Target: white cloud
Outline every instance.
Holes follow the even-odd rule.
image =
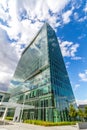
[[[79,44],[75,44],[71,46],[71,56],[74,57],[76,52],[77,52],[77,48],[79,47]]]
[[[83,8],[84,12],[87,12],[87,2],[84,9]]]
[[[61,0],[63,1],[58,0],[54,2],[54,0],[48,1],[50,0],[44,0],[44,3],[43,0],[37,0],[39,1],[34,0],[30,1],[31,0],[17,0],[19,1],[15,0],[16,1],[8,0],[10,1],[0,2],[0,3],[2,6],[3,7],[6,9],[8,8],[9,10],[8,14],[9,16],[7,20],[8,25],[11,27],[6,29],[6,30],[8,34],[11,39],[18,39],[18,34],[21,32],[22,33],[21,38],[23,41],[20,42],[26,41],[25,42],[29,40],[31,38],[33,32],[34,33],[39,29],[37,28],[41,27],[41,22],[38,21],[41,20],[39,21],[44,20],[50,21],[49,22],[52,26],[56,26],[60,24],[55,22],[57,22],[57,16],[55,14],[52,16],[50,16],[49,10],[51,10],[53,14],[54,13],[59,13],[69,2],[69,0]],[[20,22],[20,16],[21,18],[20,12],[23,16],[23,11],[26,11],[27,18],[26,20],[22,20],[22,22]],[[36,23],[31,24],[31,20],[34,20]],[[5,16],[3,16],[3,12],[2,14],[3,18],[5,18]],[[2,11],[6,14],[4,11],[4,10]],[[35,25],[37,24],[38,26]]]
[[[53,28],[60,26],[60,22],[56,21],[58,20],[58,15],[63,8],[68,4],[70,0],[61,0],[63,1],[58,0],[54,2],[54,0],[48,1],[50,0],[44,0],[44,3],[43,0],[25,0],[18,0],[12,1],[14,0],[8,0],[10,1],[0,2],[0,4],[3,8],[1,8],[3,12],[4,13],[1,12],[1,16],[3,16],[2,20],[3,19],[6,18],[6,16],[4,16],[3,13],[6,15],[7,15],[7,18],[6,20],[9,27],[10,28],[4,28],[7,32],[10,39],[16,39],[20,41],[18,42],[23,42],[27,43],[27,41],[31,40],[33,36],[38,30],[42,25],[42,21],[48,21]],[[19,40],[18,35],[20,33],[21,33],[21,37]],[[6,9],[4,10],[8,9],[8,12],[6,12],[2,9],[4,8]],[[49,10],[54,14],[51,15],[49,12]],[[22,19],[23,16],[27,18],[26,19]],[[34,21],[34,23],[30,23],[33,21]],[[22,13],[26,12],[25,13],[25,14]]]
[[[62,16],[63,20],[63,23],[66,24],[70,22],[70,16],[71,16],[73,11],[71,10],[66,11],[65,14],[64,12]]]
[[[51,10],[55,13],[60,11],[68,4],[70,0],[61,0],[63,1],[57,0],[50,0],[52,1],[48,0],[47,1],[47,3],[50,9]]]
[[[71,49],[70,49],[73,43],[72,42],[64,41],[60,43],[60,45],[62,52],[63,56],[69,56],[67,57],[71,56]]]
[[[81,81],[87,82],[87,71],[86,69],[83,73],[79,73],[79,78],[80,76]]]
[[[80,45],[76,43],[75,45],[73,42],[66,41],[64,41],[60,43],[61,50],[63,55],[63,56],[67,57],[65,56],[69,57],[73,57],[71,58],[76,60],[77,58],[80,59],[80,57],[76,57],[75,54],[76,53],[79,46]]]
[[[3,20],[3,21],[7,20],[7,15],[3,9],[1,7],[0,10],[0,18],[4,19]]]
[[[81,17],[76,21],[80,22],[85,22],[83,21],[87,20],[87,1],[86,4],[83,10],[85,13],[85,15]]]
[[[0,1],[1,6],[6,12],[7,8],[8,4],[7,5],[7,0],[3,0],[5,1]]]
[[[81,60],[83,58],[81,57],[75,56],[70,58],[73,60]]]
[[[83,16],[85,17],[81,17],[79,20],[78,18],[78,22],[84,22],[87,18],[87,16]]]
[[[6,85],[8,85],[10,80],[12,76],[18,60],[18,58],[15,52],[15,48],[11,47],[11,45],[6,42],[8,41],[6,32],[4,30],[0,29],[0,38],[1,36],[0,43],[0,49],[1,47],[0,52],[0,89],[5,89],[5,91],[8,86]]]
[[[77,20],[78,20],[79,16],[77,12],[75,12],[74,15],[74,19]]]
[[[68,68],[70,64],[70,62],[66,62],[65,64],[67,69]]]
[[[81,39],[86,37],[86,34],[83,34],[79,36],[78,39]]]
[[[80,86],[80,84],[76,84],[74,88],[75,92]]]
[[[82,105],[87,104],[87,100],[76,100],[77,105]]]

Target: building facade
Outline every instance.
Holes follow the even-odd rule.
[[[69,111],[69,105],[75,103],[75,100],[71,85],[69,79],[65,65],[63,59],[59,45],[55,32],[51,27],[49,24],[45,23],[36,36],[29,45],[23,52],[18,64],[10,86],[11,89],[9,91],[11,94],[10,102],[15,102],[21,104],[25,104],[34,106],[34,108],[32,109],[27,110],[23,109],[22,111],[23,113],[21,118],[24,120],[27,119],[31,119],[49,121],[56,122],[61,121],[65,121],[69,120],[68,109]]]
[[[84,113],[86,106],[87,108],[87,103],[83,103],[85,104],[80,104],[78,105],[78,109],[81,109]]]

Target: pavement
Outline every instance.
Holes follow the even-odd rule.
[[[34,125],[30,124],[18,123],[12,123],[14,124],[6,125],[0,125],[0,130],[78,130],[78,129],[76,125],[68,126],[53,126],[49,127]],[[86,130],[86,129],[85,128],[85,130]]]

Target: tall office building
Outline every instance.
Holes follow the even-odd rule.
[[[57,122],[58,121],[64,121],[69,120],[68,112],[69,108],[69,105],[74,103],[75,100],[71,86],[67,72],[63,59],[59,45],[55,32],[48,23],[45,23],[36,36],[28,46],[23,52],[19,62],[16,69],[15,73],[11,82],[11,88],[14,88],[9,90],[11,93],[11,97],[10,101],[19,103],[20,104],[25,104],[34,106],[34,108],[28,110],[24,109],[22,110],[23,114],[22,118],[25,120],[26,119],[31,119],[49,121]]]

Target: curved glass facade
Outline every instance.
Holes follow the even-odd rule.
[[[69,106],[72,102],[73,104],[75,100],[73,93],[70,83],[63,59],[58,42],[54,31],[50,26],[50,25],[46,23],[41,29],[33,40],[29,45],[23,52],[17,67],[13,78],[11,82],[11,88],[13,88],[9,90],[11,94],[11,96],[10,101],[19,103],[24,104],[28,104],[36,107],[34,108],[36,109],[23,110],[23,117],[22,115],[23,120],[28,119],[33,119],[40,120],[57,122],[58,121],[64,121],[69,120],[68,109],[69,111]]]

